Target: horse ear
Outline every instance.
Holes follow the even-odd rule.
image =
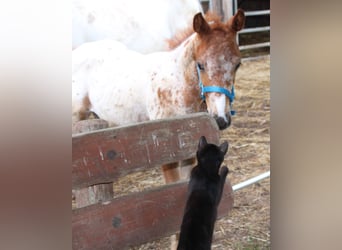
[[[200,151],[207,145],[207,141],[205,137],[206,136],[201,136],[199,142],[198,147],[198,151]]]
[[[237,13],[228,20],[227,24],[236,32],[240,31],[244,26],[245,22],[245,15],[243,10],[242,9],[238,9]]]
[[[209,32],[211,28],[202,15],[202,13],[198,13],[194,16],[193,23],[193,28],[195,32],[201,35],[201,34],[205,34]]]
[[[227,153],[228,149],[228,142],[226,141],[224,142],[219,146],[220,150],[223,154],[224,155]]]

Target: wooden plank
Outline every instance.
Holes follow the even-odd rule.
[[[179,231],[186,199],[187,181],[182,183],[172,184],[148,191],[134,194],[114,199],[106,204],[98,204],[74,210],[72,216],[72,243],[73,249],[80,249],[84,250],[89,249],[126,249],[130,246],[138,245],[150,241],[169,235]],[[231,185],[227,178],[218,213],[219,217],[227,216],[233,205],[233,193]]]
[[[219,144],[219,131],[215,120],[206,113],[198,113],[176,118],[159,120],[140,123],[129,126],[105,129],[98,131],[73,135],[72,140],[72,185],[73,189],[85,187],[96,184],[111,182],[118,178],[134,171],[138,171],[168,163],[176,162],[194,157],[200,136],[204,135],[210,143]]]

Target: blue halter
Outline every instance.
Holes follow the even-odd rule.
[[[235,85],[232,85],[231,92],[227,89],[219,86],[203,86],[203,85],[200,74],[200,69],[198,64],[196,65],[198,76],[199,82],[199,86],[201,91],[200,95],[203,101],[204,99],[205,101],[205,96],[204,94],[208,92],[216,92],[225,94],[229,99],[230,101],[230,107],[231,107],[235,97],[234,86]],[[235,115],[235,110],[230,109],[232,110],[230,111],[231,115]]]

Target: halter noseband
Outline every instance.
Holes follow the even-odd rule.
[[[205,96],[204,94],[208,92],[215,92],[224,94],[229,98],[230,102],[230,107],[231,107],[235,97],[234,86],[235,85],[232,85],[231,92],[227,89],[219,86],[203,86],[202,80],[201,80],[199,64],[196,64],[197,74],[198,72],[199,86],[201,91],[200,95],[203,101],[204,99],[205,101]],[[231,115],[235,115],[235,110],[230,109],[232,110],[230,111]]]

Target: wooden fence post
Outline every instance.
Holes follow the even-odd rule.
[[[234,13],[233,12],[233,0],[223,0],[222,3],[223,20],[223,21],[227,21],[230,17],[232,17]]]
[[[75,201],[74,205],[77,209],[83,207],[101,202],[107,201],[113,198],[114,194],[113,187],[113,182],[107,183],[94,185],[87,187],[73,190],[74,201]],[[101,119],[93,119],[89,120],[83,120],[73,124],[72,129],[72,134],[89,132],[101,129],[108,128],[108,122]]]
[[[223,18],[223,13],[224,15],[222,7],[222,0],[212,0],[210,1],[209,10],[214,12]]]

